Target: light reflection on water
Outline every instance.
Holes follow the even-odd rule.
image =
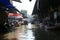
[[[32,29],[32,24],[30,22],[27,26],[27,29]]]
[[[34,40],[35,38],[33,35],[32,28],[32,24],[30,22],[26,27],[26,29],[24,33],[18,33],[19,35],[18,36],[18,40]]]
[[[27,30],[26,36],[26,40],[34,40],[34,38],[32,30]]]
[[[26,40],[34,40],[34,38],[32,30],[32,24],[30,22],[27,27],[26,36]]]

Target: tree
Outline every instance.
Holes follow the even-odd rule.
[[[21,10],[21,14],[22,13],[24,17],[27,17],[27,10]]]

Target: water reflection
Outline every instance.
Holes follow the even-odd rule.
[[[26,40],[34,40],[34,38],[32,30],[27,30],[26,36]]]
[[[34,31],[35,35],[35,40],[60,40],[60,31],[58,29],[48,30],[49,31],[42,30],[39,28],[35,29],[35,33]]]
[[[29,23],[30,24],[26,25],[20,26],[20,29],[18,26],[18,34],[17,32],[15,33],[16,32],[12,33],[18,35],[17,39],[20,40],[60,40],[60,27],[58,31],[58,28],[49,30],[47,31],[40,29],[40,27],[38,26],[33,25]],[[4,38],[6,37],[4,34],[0,34],[0,40],[9,40]],[[11,33],[11,35],[12,35],[12,34]],[[13,34],[13,36],[14,36],[14,35]]]
[[[30,22],[27,27],[26,34],[26,40],[34,40],[34,38],[32,30],[32,24]]]
[[[3,33],[0,33],[0,40],[7,40],[9,39],[5,39],[6,35],[5,37]]]
[[[30,22],[27,26],[27,29],[32,29],[32,24]]]
[[[32,24],[30,23],[28,25],[24,25],[23,27],[24,29],[22,30],[25,30],[21,33],[20,31],[18,34],[18,40],[34,40],[34,38],[32,30]]]

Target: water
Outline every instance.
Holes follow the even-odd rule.
[[[60,30],[56,29],[46,30],[48,31],[43,30],[39,28],[35,29],[35,30],[34,34],[35,32],[35,40],[60,40]]]
[[[20,33],[18,39],[18,40],[34,40],[36,38],[33,36],[32,25],[30,22],[28,25],[25,25],[26,29],[25,29],[24,33]],[[24,35],[21,35],[22,34]],[[21,39],[21,38],[22,38],[23,39]]]
[[[27,25],[23,25],[19,27],[18,28],[17,32],[8,33],[7,35],[9,35],[10,39],[16,37],[17,39],[18,40],[60,40],[60,27],[58,31],[58,28],[49,30],[47,30],[47,31],[42,29],[38,26],[34,25],[30,23]],[[7,39],[3,39],[7,36],[3,36],[5,35],[0,33],[0,39],[5,40],[9,40]]]

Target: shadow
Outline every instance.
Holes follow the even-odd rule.
[[[34,32],[35,40],[60,40],[60,28],[56,28],[51,30],[46,31],[39,28],[36,28]]]
[[[9,39],[5,39],[6,35],[5,37],[3,33],[0,33],[0,40],[7,40]]]

